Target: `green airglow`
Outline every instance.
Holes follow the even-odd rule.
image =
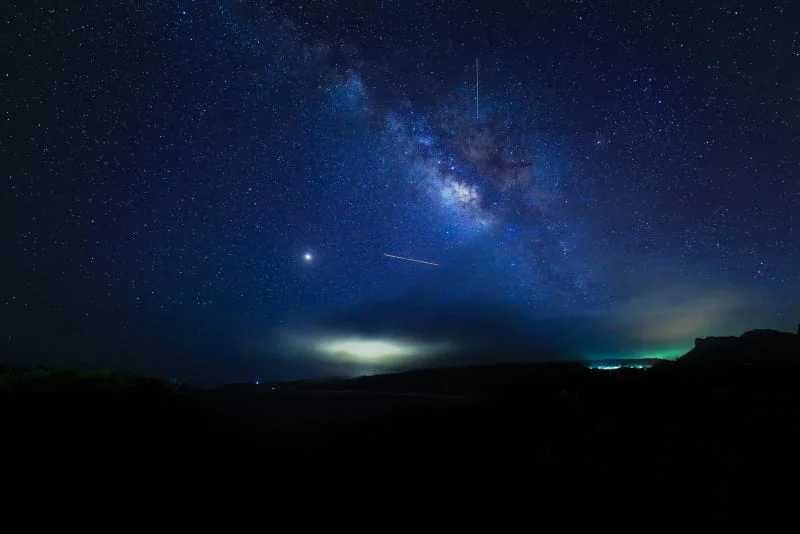
[[[686,354],[691,348],[683,347],[672,348],[631,353],[603,354],[593,354],[585,358],[590,361],[605,360],[618,360],[629,359],[633,360],[640,359],[653,359],[674,360]]]

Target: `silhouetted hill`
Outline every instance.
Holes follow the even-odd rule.
[[[796,365],[800,364],[800,336],[792,333],[766,329],[757,329],[746,332],[740,336],[699,338],[695,340],[695,347],[678,360],[684,364],[724,365],[739,364],[783,364]]]
[[[54,368],[42,367],[22,367],[0,366],[0,391],[19,393],[40,393],[44,394],[55,393],[72,394],[98,392],[111,392],[116,393],[125,392],[169,390],[174,389],[176,384],[140,376],[133,373],[108,370],[89,370],[65,367]]]
[[[295,480],[311,488],[352,487],[386,491],[402,488],[436,488],[437,492],[518,490],[539,507],[568,503],[571,510],[623,506],[624,515],[646,513],[660,521],[680,519],[693,525],[729,521],[741,529],[745,518],[763,518],[751,510],[763,499],[776,506],[799,473],[800,432],[794,423],[800,413],[800,372],[791,360],[766,353],[768,345],[781,355],[793,341],[782,333],[755,331],[729,341],[711,342],[680,363],[667,362],[649,369],[596,370],[577,363],[534,365],[516,364],[433,369],[349,379],[192,389],[113,372],[82,373],[59,370],[4,370],[0,394],[8,457],[43,462],[96,462],[102,456],[104,465],[119,466],[138,462],[181,470],[222,470],[265,481],[271,489]],[[737,354],[760,354],[759,365],[723,365],[716,351]],[[685,364],[700,354],[708,355],[703,365]]]
[[[592,371],[578,361],[569,363],[523,364],[519,363],[424,369],[399,373],[383,374],[344,379],[311,381],[303,383],[296,383],[297,387],[308,390],[336,390],[386,392],[421,393],[445,395],[493,395],[520,388],[539,388],[562,387],[566,384],[578,383],[592,375]]]

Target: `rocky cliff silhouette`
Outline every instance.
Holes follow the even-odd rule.
[[[757,329],[746,332],[740,336],[713,337],[699,338],[695,339],[695,347],[677,361],[681,363],[712,365],[759,364],[800,364],[800,324],[797,334],[769,329]]]

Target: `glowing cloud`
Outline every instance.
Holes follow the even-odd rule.
[[[305,352],[309,352],[319,358],[333,363],[367,365],[374,368],[406,363],[448,352],[454,348],[448,343],[434,343],[392,338],[368,338],[355,335],[315,334],[302,336],[294,337],[294,346]]]
[[[327,359],[345,363],[366,363],[374,365],[402,363],[409,360],[431,356],[452,350],[448,343],[428,343],[405,340],[373,338],[373,339],[357,337],[331,337],[317,340],[313,345],[313,350]]]
[[[716,335],[721,326],[730,323],[730,319],[743,309],[748,301],[743,294],[727,291],[715,291],[684,287],[671,287],[665,290],[646,292],[622,304],[614,313],[614,319],[618,327],[627,331],[635,339],[648,342],[679,344],[693,341],[694,337],[705,335]]]
[[[324,342],[321,344],[320,351],[333,355],[339,355],[367,360],[396,358],[406,356],[413,356],[416,352],[415,348],[402,345],[391,341],[375,340],[347,339]]]
[[[286,357],[310,358],[349,368],[355,366],[358,373],[379,372],[393,367],[420,362],[456,350],[457,346],[451,342],[418,340],[393,336],[368,336],[354,332],[325,330],[289,329],[280,329],[277,334],[283,352]]]

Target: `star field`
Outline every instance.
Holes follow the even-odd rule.
[[[370,371],[320,356],[319,346],[384,346],[395,337],[412,347],[450,347],[456,363],[460,351],[480,351],[486,361],[521,352],[583,358],[602,353],[634,355],[692,346],[693,337],[760,327],[793,329],[800,316],[800,12],[792,2],[511,2],[380,1],[365,9],[361,2],[142,1],[114,3],[12,2],[2,10],[3,188],[2,346],[6,359],[115,366],[206,381]],[[436,266],[393,260],[384,253],[436,262]]]

